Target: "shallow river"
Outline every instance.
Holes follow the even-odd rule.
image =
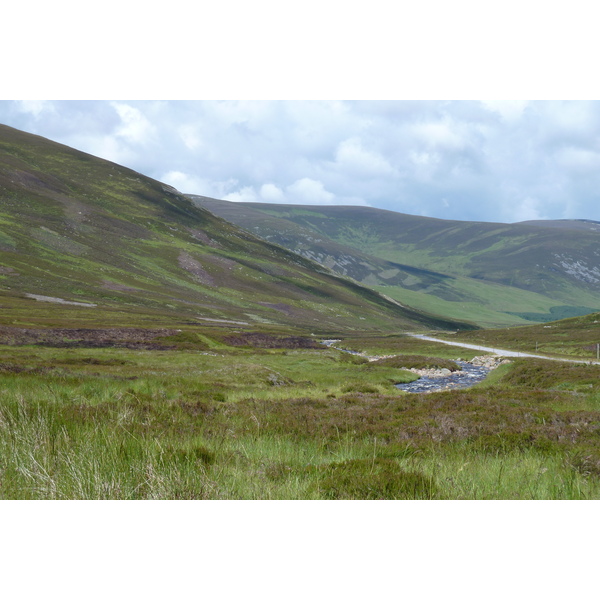
[[[430,377],[424,376],[412,382],[403,384],[396,384],[397,388],[406,392],[419,393],[438,391],[446,389],[462,389],[470,387],[484,380],[492,369],[481,366],[476,366],[464,361],[454,361],[462,367],[462,371],[453,372],[447,376],[437,377]]]
[[[438,376],[434,377],[422,376],[419,379],[409,383],[401,384],[396,384],[397,388],[407,392],[416,393],[439,391],[446,389],[462,389],[470,387],[484,380],[492,369],[488,367],[474,365],[468,362],[456,360],[455,362],[462,368],[462,371],[453,372],[446,376]],[[366,356],[360,352],[345,349],[334,346],[335,343],[342,340],[324,340],[320,342],[329,347],[333,347],[344,352],[355,355]],[[369,357],[372,360],[376,357]]]

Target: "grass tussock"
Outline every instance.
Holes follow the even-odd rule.
[[[432,478],[415,471],[408,471],[400,467],[396,461],[388,458],[354,459],[313,468],[317,477],[313,485],[324,499],[350,499],[359,498],[369,500],[413,500],[434,499],[437,494],[437,488]]]

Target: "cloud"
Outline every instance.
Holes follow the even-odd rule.
[[[121,122],[114,132],[114,135],[134,144],[142,144],[147,142],[154,136],[155,128],[140,110],[125,103],[111,102],[110,104],[115,110],[120,118]]]
[[[524,100],[485,100],[481,102],[486,108],[500,115],[505,120],[511,122],[518,120],[521,117],[529,102]]]
[[[286,197],[290,203],[307,204],[324,204],[326,205],[335,203],[335,195],[325,189],[321,182],[308,178],[303,178],[286,187]]]
[[[70,101],[26,102],[0,101],[0,122],[37,134],[124,165],[186,192],[239,201],[332,204],[361,204],[409,213],[465,220],[500,221],[534,218],[584,218],[600,220],[600,102],[488,101],[479,102],[357,101],[258,102],[174,101]]]
[[[231,190],[237,186],[238,182],[233,179],[226,181],[214,181],[191,174],[174,170],[163,174],[157,179],[174,187],[181,192],[215,198],[223,198],[229,194]]]
[[[355,175],[368,177],[383,176],[393,176],[395,171],[386,159],[378,153],[364,149],[363,145],[360,139],[356,138],[352,138],[342,141],[338,146],[336,152],[336,163],[341,169],[350,171]]]
[[[193,124],[184,124],[178,128],[179,135],[185,146],[188,150],[193,151],[197,150],[202,144],[202,140]]]
[[[260,193],[261,201],[277,203],[280,202],[284,202],[285,198],[283,191],[277,186],[271,183],[266,183],[261,186]]]
[[[37,119],[50,105],[49,101],[34,100],[25,101],[19,101],[17,104],[18,110],[24,113],[33,115]]]
[[[537,199],[528,197],[517,203],[515,207],[510,211],[511,215],[509,222],[517,222],[531,220],[541,220],[546,218],[540,210],[541,206],[541,202]]]
[[[450,120],[446,119],[445,120],[433,121],[422,123],[417,123],[412,126],[412,132],[418,142],[427,147],[437,147],[453,149],[458,149],[464,147],[465,143],[462,137],[457,130],[457,127]]]
[[[260,202],[260,199],[254,188],[251,186],[246,186],[234,192],[229,193],[224,196],[223,199],[234,202]]]

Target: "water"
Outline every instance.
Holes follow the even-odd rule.
[[[407,392],[416,393],[421,393],[439,391],[447,389],[463,389],[468,388],[484,380],[492,369],[491,368],[472,364],[468,362],[458,360],[454,362],[460,366],[463,370],[453,372],[446,376],[431,377],[423,376],[413,382],[404,384],[396,384],[397,388]],[[321,342],[328,347],[332,347],[350,354],[364,356],[362,353],[340,348],[333,345],[342,340],[337,339],[321,340]]]
[[[439,391],[447,389],[463,389],[468,388],[484,380],[491,370],[489,367],[477,366],[468,362],[460,361],[454,361],[462,367],[462,371],[453,372],[446,376],[436,377],[430,377],[424,376],[412,382],[404,384],[396,384],[397,388],[404,391],[414,393],[421,393]]]

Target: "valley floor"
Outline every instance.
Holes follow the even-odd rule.
[[[434,394],[404,394],[394,385],[416,379],[408,367],[446,365],[456,358],[451,347],[403,335],[343,340],[344,346],[387,357],[374,362],[316,344],[309,338],[260,334],[233,335],[216,326],[142,336],[146,347],[131,347],[137,337],[133,329],[127,343],[105,340],[105,347],[92,347],[83,340],[53,336],[20,345],[0,345],[0,498],[11,499],[600,499],[600,384],[596,365],[552,362],[534,358],[516,358],[495,370],[486,382],[468,390],[447,391]]]

